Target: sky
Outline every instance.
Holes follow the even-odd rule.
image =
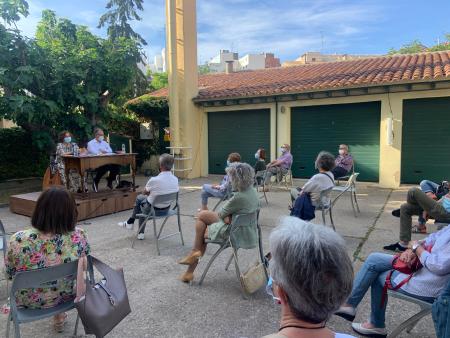
[[[197,0],[198,62],[201,64],[218,54],[220,49],[227,49],[237,52],[242,56],[248,53],[272,52],[283,61],[293,60],[308,51],[317,51],[325,53],[370,54],[385,54],[391,48],[398,48],[402,45],[417,39],[426,45],[432,45],[443,39],[445,33],[450,33],[450,0],[433,0],[433,6],[419,0]],[[18,26],[28,38],[33,36],[43,9],[52,9],[58,16],[68,18],[74,23],[88,26],[92,32],[105,37],[105,30],[97,29],[98,20],[105,11],[106,0],[82,0],[72,1],[50,0],[28,0],[30,7],[30,15],[19,22]],[[135,30],[143,36],[148,43],[144,48],[150,61],[165,45],[165,0],[144,0],[144,10],[141,14],[142,20],[131,23]]]

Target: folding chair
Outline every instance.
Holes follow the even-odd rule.
[[[293,185],[293,181],[292,170],[291,171],[292,164],[283,175],[283,173],[280,167],[277,167],[277,171],[275,175],[275,181],[273,182],[271,181],[269,184],[269,190],[273,185],[275,182],[278,186],[283,183],[284,183],[287,190],[291,189]],[[264,181],[265,179],[265,174],[264,176]]]
[[[134,244],[136,240],[139,233],[149,220],[153,221],[154,236],[156,240],[157,255],[160,255],[159,241],[175,235],[180,235],[182,245],[184,245],[184,241],[181,226],[180,211],[178,199],[178,192],[174,193],[166,194],[156,196],[151,206],[149,214],[145,214],[141,213],[136,215],[139,220],[140,225],[137,234],[133,238],[131,247],[134,248]],[[171,216],[177,216],[178,228],[178,232],[167,235],[161,237],[161,234],[165,225],[167,221]],[[168,211],[162,211],[154,209],[154,205],[162,204],[166,204],[170,202],[170,206]],[[157,232],[156,219],[164,219],[159,230]]]
[[[263,194],[260,197],[260,199],[263,198],[265,199],[267,205],[268,205],[268,201],[266,192],[264,188],[265,171],[258,171],[255,175],[254,182],[254,186],[257,190],[261,189]],[[259,184],[258,179],[259,178],[261,178],[261,182]]]
[[[215,211],[221,203],[231,198],[232,194],[232,188],[230,183],[228,183],[226,188],[225,193],[223,197],[221,197],[212,210],[213,211]],[[213,196],[212,198],[214,198]]]
[[[388,337],[391,338],[397,337],[402,331],[406,329],[407,333],[410,333],[416,325],[422,318],[431,313],[433,304],[422,300],[417,299],[396,291],[388,290],[388,295],[401,300],[407,301],[414,304],[419,305],[420,311],[403,322],[396,327]]]
[[[4,258],[5,258],[7,250],[7,244],[6,233],[3,224],[0,219],[0,250],[4,252],[3,253]]]
[[[259,258],[264,265],[265,263],[265,259],[263,253],[261,231],[258,221],[259,211],[248,214],[241,214],[233,215],[232,221],[227,230],[228,236],[223,240],[206,240],[206,243],[219,245],[219,248],[210,259],[199,281],[199,285],[202,285],[208,271],[215,260],[225,249],[230,248],[234,250],[225,267],[225,271],[226,271],[234,258],[236,274],[241,286],[241,290],[244,297],[247,297],[240,278],[241,274],[237,258],[237,252],[239,248],[248,249],[252,249],[258,246],[258,250]],[[256,232],[258,239],[254,245],[250,247],[240,247],[239,242],[239,231],[244,227],[255,227]],[[268,278],[267,273],[266,274],[266,278]]]
[[[344,181],[348,181],[351,176],[351,175],[355,173],[355,161],[353,158],[353,163],[350,171],[348,171],[352,173],[344,176],[342,176],[336,179],[336,184],[339,185],[341,180]]]
[[[10,324],[12,320],[14,324],[15,338],[20,338],[20,329],[19,325],[23,323],[30,322],[46,318],[51,317],[62,312],[66,312],[76,307],[73,301],[69,301],[51,308],[35,309],[17,308],[15,293],[23,289],[38,288],[43,286],[43,284],[57,280],[66,279],[76,281],[77,275],[78,260],[73,262],[61,264],[56,266],[41,269],[18,272],[14,277],[9,295],[10,301],[10,311],[7,323],[6,337],[9,338]],[[77,316],[74,332],[74,336],[76,336],[79,319]]]
[[[317,205],[315,210],[317,211],[321,211],[322,215],[323,224],[326,225],[326,214],[328,213],[329,215],[331,224],[334,231],[336,231],[332,214],[333,203],[330,198],[330,195],[333,188],[331,188],[321,191],[319,200],[319,204]],[[325,202],[326,200],[330,201],[326,204]]]
[[[333,200],[333,204],[335,204],[338,199],[344,194],[348,192],[349,194],[350,192],[350,198],[354,215],[356,218],[357,216],[356,210],[357,208],[358,213],[360,213],[360,209],[357,201],[356,192],[356,181],[359,174],[360,173],[353,173],[349,178],[345,185],[343,186],[337,186],[333,187],[333,191],[339,192],[339,193],[335,199]],[[356,205],[356,209],[355,210],[355,205]]]

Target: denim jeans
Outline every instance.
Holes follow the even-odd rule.
[[[438,184],[429,180],[422,180],[420,183],[420,188],[424,193],[431,192],[436,193],[437,189],[439,186]]]
[[[222,198],[225,194],[226,193],[217,189],[212,188],[212,185],[210,184],[204,184],[203,187],[201,195],[202,203],[202,205],[207,205],[208,201],[208,198],[211,197]]]
[[[348,304],[355,308],[357,307],[370,287],[371,289],[371,308],[370,323],[379,328],[385,328],[385,314],[387,302],[387,296],[383,306],[381,307],[381,303],[385,281],[388,274],[392,267],[393,256],[388,254],[380,253],[371,253],[356,275],[351,294],[347,301]],[[433,298],[410,294],[400,289],[396,291],[415,298],[430,302],[433,302]],[[394,271],[391,277],[392,286],[395,286],[394,281],[399,272]]]

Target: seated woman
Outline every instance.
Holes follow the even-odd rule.
[[[319,204],[321,192],[331,188],[335,185],[334,181],[334,177],[332,171],[335,165],[335,159],[333,155],[327,152],[323,151],[319,153],[317,158],[315,162],[315,168],[319,170],[319,173],[313,176],[306,182],[302,188],[295,188],[291,189],[291,198],[293,202],[301,194],[306,193],[310,193],[311,201],[316,208]],[[324,196],[322,203],[327,206],[330,202],[329,194],[328,196]]]
[[[286,217],[281,220],[281,224],[272,231],[269,241],[272,256],[269,265],[272,282],[272,290],[268,290],[281,306],[281,312],[280,327],[277,333],[265,336],[264,338],[284,338],[288,337],[303,338],[313,337],[328,338],[349,338],[353,336],[333,332],[325,326],[327,321],[349,294],[352,286],[353,271],[352,264],[346,250],[346,243],[337,233],[326,227],[306,222],[295,217]]]
[[[88,243],[86,234],[82,229],[76,228],[77,216],[76,204],[72,196],[67,190],[60,188],[50,188],[40,195],[31,219],[32,228],[20,231],[11,236],[5,261],[7,277],[11,280],[17,272],[38,269],[57,265],[77,260],[81,257],[90,253],[90,247]],[[72,281],[58,280],[40,288],[22,290],[15,295],[18,306],[31,309],[50,308],[75,298],[75,292]],[[62,332],[67,314],[61,313],[54,317],[54,327],[56,331]]]
[[[344,144],[339,145],[339,154],[336,158],[335,162],[335,166],[332,171],[334,175],[335,178],[338,178],[346,176],[350,173],[353,167],[353,159],[352,155],[349,154],[348,150],[348,145]]]
[[[186,272],[179,278],[184,282],[189,282],[193,280],[193,273],[197,265],[199,259],[204,253],[206,249],[205,236],[212,240],[220,240],[226,236],[226,231],[231,221],[233,215],[238,214],[254,213],[259,207],[259,198],[257,193],[253,186],[254,182],[254,170],[249,164],[243,163],[233,163],[228,166],[226,171],[230,179],[234,194],[223,206],[219,213],[211,211],[202,211],[198,214],[198,218],[195,227],[196,232],[194,246],[190,254],[177,263],[189,266]],[[257,238],[256,229],[252,229],[248,233],[244,233],[240,242],[242,246],[251,246]]]
[[[257,179],[258,186],[262,184],[263,182],[264,175],[266,168],[266,161],[265,163],[266,158],[265,149],[263,148],[259,148],[255,154],[255,156],[256,162],[254,166],[256,181]]]
[[[409,243],[409,248],[401,254],[400,259],[406,263],[418,258],[423,266],[412,277],[407,283],[400,287],[399,292],[424,301],[433,302],[445,287],[450,279],[450,227],[446,227],[437,233],[433,233],[422,241],[413,241]],[[353,322],[356,313],[356,309],[366,293],[371,287],[371,312],[370,319],[364,323],[353,323],[352,327],[358,334],[385,337],[387,333],[385,326],[386,301],[382,302],[384,285],[388,274],[392,268],[393,255],[380,253],[371,253],[356,275],[352,292],[344,305],[335,314]],[[409,276],[394,270],[391,276],[391,284],[395,287]]]
[[[70,171],[68,179],[65,173],[65,168],[63,156],[66,155],[72,155],[79,152],[79,146],[74,142],[72,142],[72,134],[68,131],[64,131],[59,134],[59,143],[57,144],[55,161],[56,161],[61,180],[64,186],[67,187],[67,179],[69,180],[69,190],[73,192],[81,192],[82,190],[81,178],[77,171]]]
[[[208,210],[208,205],[207,207],[209,197],[223,198],[226,193],[229,186],[229,178],[226,174],[219,185],[204,184],[202,188],[201,198],[202,200],[202,204],[201,209],[197,211]],[[240,154],[236,153],[229,153],[227,160],[227,168],[231,163],[240,162],[241,158]]]

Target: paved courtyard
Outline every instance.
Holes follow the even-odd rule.
[[[130,245],[130,239],[134,233],[117,226],[117,222],[128,219],[129,211],[118,213],[80,222],[79,226],[87,230],[92,249],[92,254],[112,266],[124,268],[132,312],[125,320],[110,333],[110,337],[259,337],[277,331],[280,309],[262,289],[245,300],[241,295],[233,266],[227,271],[223,270],[230,253],[226,252],[215,261],[201,287],[196,283],[191,286],[181,282],[176,278],[185,271],[185,267],[177,264],[177,260],[189,252],[194,238],[194,217],[200,201],[200,188],[203,183],[220,180],[219,176],[207,178],[182,181],[180,200],[183,232],[186,244],[182,247],[178,237],[172,237],[161,242],[161,255],[157,256],[154,240],[148,230],[144,241],[137,241],[134,250]],[[349,197],[343,196],[334,209],[334,218],[337,232],[344,237],[356,271],[371,252],[379,251],[384,244],[393,242],[398,238],[399,222],[389,213],[399,206],[406,196],[407,187],[396,190],[382,189],[374,184],[358,183],[358,196],[361,212],[356,219],[353,215]],[[262,227],[264,251],[268,251],[268,237],[280,217],[288,214],[289,195],[286,190],[276,188],[268,194],[269,206],[262,200],[260,223]],[[22,325],[22,337],[68,337],[72,334],[77,312],[71,310],[65,332],[59,335],[54,333],[48,320]],[[390,331],[399,323],[411,315],[418,309],[415,305],[391,299],[387,311],[387,326]],[[9,234],[29,226],[29,218],[10,213],[6,206],[0,209],[0,216]],[[421,320],[411,334],[404,333],[399,337],[435,337],[431,315]],[[332,317],[328,325],[334,330],[355,335],[346,321],[337,317]],[[358,310],[357,321],[365,320],[368,315],[370,295],[364,299]],[[243,265],[253,262],[256,256],[256,250],[241,250]],[[196,272],[197,281],[215,247],[210,246],[205,257],[201,260]],[[5,280],[3,276],[0,282],[0,305],[7,301]],[[7,315],[0,315],[0,333],[5,332]],[[177,219],[173,218],[168,222],[167,232],[175,229]],[[147,179],[139,176],[138,181],[142,188]],[[315,222],[322,221],[318,213]],[[303,181],[299,180],[294,183],[300,186]],[[83,334],[82,325],[78,333]]]

